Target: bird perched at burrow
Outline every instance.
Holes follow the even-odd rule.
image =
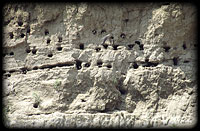
[[[101,41],[101,45],[103,45],[106,49],[109,44],[111,46],[114,45],[114,41],[112,36],[110,35],[112,34],[108,34],[102,38]]]

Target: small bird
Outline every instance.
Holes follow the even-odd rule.
[[[110,34],[109,34],[105,36],[100,40],[102,40],[101,45],[104,45],[105,41],[112,35]]]

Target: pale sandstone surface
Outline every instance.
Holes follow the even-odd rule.
[[[196,54],[197,42],[196,28],[197,26],[197,14],[196,7],[189,3],[172,3],[168,4],[158,3],[47,3],[22,3],[20,4],[8,4],[4,6],[3,35],[3,96],[5,125],[9,127],[34,127],[47,128],[51,127],[64,128],[98,128],[130,128],[147,127],[151,128],[162,127],[191,127],[195,125],[197,120],[196,107],[197,109],[197,80],[196,76],[197,60]],[[110,35],[101,46],[104,36]]]

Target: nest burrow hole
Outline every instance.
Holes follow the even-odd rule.
[[[44,34],[47,35],[49,34],[49,30],[47,29],[45,29]]]
[[[80,44],[79,45],[79,49],[83,50],[84,48],[84,44],[82,43]]]
[[[100,67],[102,67],[103,62],[100,60],[97,61],[97,66]]]
[[[114,50],[117,50],[117,47],[120,45],[114,45],[112,46]]]
[[[56,49],[59,51],[62,51],[62,47],[60,46],[59,45]]]
[[[14,36],[13,32],[10,32],[9,35],[10,39],[13,39],[14,37]]]
[[[175,66],[178,65],[178,57],[175,57],[171,60],[173,60],[173,63]]]
[[[77,70],[80,70],[82,68],[81,63],[82,65],[82,61],[78,60],[76,60],[76,66]]]
[[[120,36],[120,37],[124,39],[126,36],[123,32]]]
[[[86,67],[90,67],[91,63],[90,65],[90,62],[87,62],[87,64],[86,62],[84,66]]]
[[[23,25],[23,22],[22,21],[18,21],[18,25],[21,26]]]
[[[32,54],[36,54],[37,50],[35,48],[33,49],[32,50]]]
[[[62,37],[60,35],[58,38],[58,42],[62,42]]]
[[[48,57],[52,57],[53,55],[54,54],[50,53],[49,52]]]
[[[49,44],[51,41],[49,37],[47,40],[47,44]]]

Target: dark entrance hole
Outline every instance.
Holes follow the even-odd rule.
[[[165,52],[169,52],[169,51],[171,47],[169,46],[165,46],[163,47],[165,51]]]
[[[100,67],[102,67],[103,62],[100,60],[97,61],[97,66]]]
[[[124,39],[126,37],[124,33],[123,33],[119,36]]]
[[[136,69],[138,68],[138,65],[135,61],[133,64],[133,68]]]
[[[39,68],[36,66],[32,68],[34,69],[32,70],[37,70]]]
[[[24,38],[25,34],[21,33],[20,37],[23,38]]]
[[[47,44],[49,44],[51,41],[49,37],[47,40]]]
[[[140,45],[140,41],[135,41],[136,44]]]
[[[27,30],[27,31],[25,32],[30,33],[30,25],[29,27],[28,25]]]
[[[21,22],[20,20],[18,23],[19,26],[22,26],[23,24],[22,20]]]
[[[62,42],[62,37],[60,35],[58,38],[58,42]]]
[[[27,47],[26,49],[26,53],[30,53],[31,52],[30,47]]]
[[[112,46],[114,50],[117,50],[117,47],[120,45],[114,45]]]
[[[112,68],[112,65],[108,64],[110,65],[107,65],[107,68]]]
[[[92,33],[95,35],[97,31],[96,30],[92,30]]]
[[[108,46],[107,44],[103,44],[103,46],[106,50]]]
[[[84,44],[82,42],[79,46],[79,47],[82,51],[84,48]]]
[[[95,48],[96,52],[98,52],[102,49],[99,47],[97,47]]]
[[[90,63],[89,62],[84,65],[86,67],[90,67]]]
[[[49,30],[47,29],[45,29],[45,33],[44,31],[45,35],[47,35],[49,34]]]
[[[12,38],[14,37],[13,32],[11,32],[9,33],[10,39],[14,39]]]
[[[178,58],[176,57],[173,58],[173,63],[175,66],[178,65]]]
[[[33,49],[32,50],[32,54],[36,54],[37,50],[35,48]]]
[[[106,30],[104,28],[101,32],[101,34],[106,33]]]
[[[134,46],[134,44],[129,44],[128,47],[130,49],[132,49]]]
[[[39,104],[39,102],[37,102],[33,104],[34,109],[35,108],[38,108]]]
[[[21,69],[22,73],[22,74],[26,74],[28,69],[26,67]]]
[[[10,52],[11,57],[13,54],[14,56],[14,52]]]
[[[182,45],[182,46],[185,51],[187,47],[185,43]]]
[[[57,50],[60,51],[62,50],[62,47],[57,47]]]
[[[76,60],[76,68],[79,70],[82,68],[81,63],[82,65],[82,61],[78,60]]]
[[[187,60],[182,61],[185,63],[189,63],[191,61]]]
[[[50,53],[49,52],[48,57],[52,57],[53,55],[54,54]]]
[[[139,45],[140,49],[140,50],[144,50],[144,47],[143,46],[145,45],[141,44]]]

